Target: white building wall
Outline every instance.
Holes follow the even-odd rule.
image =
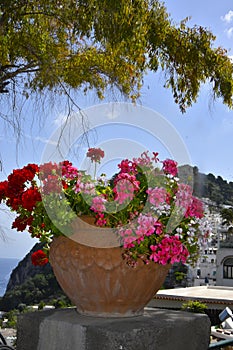
[[[216,285],[219,286],[228,286],[233,287],[233,279],[225,278],[223,278],[223,268],[224,260],[227,258],[233,258],[233,248],[221,248],[219,249],[218,249],[216,257]]]

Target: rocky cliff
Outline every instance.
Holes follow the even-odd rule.
[[[25,257],[18,264],[16,268],[12,271],[6,290],[6,292],[13,290],[15,287],[24,284],[29,278],[33,277],[38,274],[48,274],[53,273],[50,264],[48,264],[44,266],[34,266],[31,261],[31,254],[35,251],[42,249],[43,245],[41,243],[37,243]]]
[[[32,265],[31,260],[31,254],[35,251],[42,248],[42,244],[36,244],[31,250],[12,272],[4,296],[0,298],[0,310],[5,311],[9,311],[13,309],[21,310],[24,306],[37,305],[42,302],[43,303],[54,305],[56,307],[70,306],[71,304],[69,300],[65,295],[58,284],[52,270],[50,264],[41,267]]]

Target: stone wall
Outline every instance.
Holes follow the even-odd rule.
[[[17,350],[92,350],[171,350],[207,350],[210,338],[210,322],[207,315],[199,314],[195,314],[170,310],[163,310],[147,309],[142,316],[123,318],[106,318],[88,317],[78,314],[75,308],[69,308],[60,310],[44,311],[25,314],[19,317],[17,334],[18,338],[17,343]]]

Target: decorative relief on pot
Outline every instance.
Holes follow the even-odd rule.
[[[87,315],[106,317],[125,317],[141,315],[145,306],[152,298],[161,287],[171,265],[164,266],[153,262],[146,265],[140,260],[136,267],[128,266],[122,256],[122,250],[120,247],[108,248],[97,248],[83,245],[74,241],[66,237],[62,236],[54,239],[51,245],[50,256],[50,260],[56,277],[61,287],[67,295],[76,306],[78,312]]]

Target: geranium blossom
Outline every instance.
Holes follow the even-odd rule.
[[[186,213],[192,202],[192,190],[190,186],[186,184],[178,184],[178,189],[176,193],[175,205],[180,208],[183,212],[184,213]]]
[[[134,192],[139,190],[139,181],[137,181],[135,175],[133,175],[126,173],[121,173],[116,177],[115,181],[115,185],[113,189],[113,191],[115,194],[115,200],[119,202],[120,205],[126,201],[130,201],[132,200],[134,196]]]
[[[150,203],[159,208],[165,204],[166,204],[167,198],[167,192],[165,188],[162,188],[157,187],[153,188],[148,188],[148,190],[146,191],[148,194],[148,199]]]
[[[123,173],[131,173],[136,174],[137,172],[137,164],[134,162],[130,161],[127,159],[123,160],[122,160],[120,164],[117,166],[121,169],[120,172]]]
[[[152,252],[150,256],[150,259],[163,265],[169,264],[173,264],[176,262],[181,262],[185,263],[189,254],[187,248],[183,245],[178,236],[174,236],[170,237],[165,237],[157,246],[153,245],[149,246]]]
[[[137,220],[137,227],[135,231],[138,236],[149,236],[154,233],[155,230],[155,226],[157,219],[153,217],[150,215],[146,215],[140,214]]]
[[[119,243],[122,248],[122,256],[130,266],[134,266],[139,258],[145,263],[172,264],[179,261],[185,263],[188,259],[193,262],[197,258],[200,243],[206,242],[211,231],[209,225],[205,222],[203,205],[201,201],[193,196],[191,187],[185,184],[180,183],[177,177],[177,162],[170,160],[160,161],[156,152],[150,157],[148,152],[144,152],[141,156],[132,160],[124,159],[118,166],[119,172],[110,179],[103,175],[96,179],[85,172],[76,168],[70,161],[66,160],[59,163],[46,163],[41,165],[29,164],[21,169],[14,169],[5,181],[0,182],[0,201],[17,214],[11,226],[19,231],[28,231],[32,237],[36,237],[46,244],[45,250],[34,253],[32,257],[33,263],[41,265],[45,264],[48,260],[49,245],[53,238],[65,234],[75,216],[89,215],[94,218],[96,227],[112,227],[119,238]],[[99,149],[89,148],[87,155],[93,162],[98,163],[104,155],[103,151]]]
[[[67,179],[67,180],[76,179],[78,175],[79,175],[78,170],[76,167],[72,166],[72,164],[68,162],[68,165],[67,162],[65,166],[63,163],[62,169],[62,173],[63,177]]]
[[[104,155],[104,151],[99,148],[89,148],[87,153],[87,157],[91,158],[92,163],[93,162],[100,163],[102,157],[103,159]]]
[[[190,205],[187,210],[185,214],[185,217],[193,217],[202,218],[204,215],[203,204],[198,198],[194,197],[192,197],[192,200]]]
[[[32,216],[27,217],[23,217],[20,216],[16,217],[12,224],[12,228],[14,228],[18,230],[19,231],[23,232],[26,228],[32,224],[33,218]]]
[[[105,202],[106,204],[106,199],[104,199],[104,198],[100,196],[97,196],[92,199],[92,204],[90,208],[92,210],[95,212],[104,212],[106,211]]]
[[[48,178],[48,176],[53,175],[60,172],[60,168],[59,164],[50,162],[47,163],[43,163],[45,164],[40,165],[39,170],[39,177],[41,181],[42,181]]]
[[[173,176],[176,176],[178,173],[177,165],[178,165],[176,161],[169,159],[167,159],[162,162],[163,164],[163,170],[165,174],[169,174]]]
[[[136,158],[133,158],[133,162],[138,166],[142,168],[147,167],[151,167],[152,161],[153,160],[149,157],[149,153],[150,152],[146,151],[142,153],[140,157]],[[157,157],[152,158],[154,159]]]
[[[103,213],[98,212],[96,216],[96,225],[100,227],[101,227],[105,226],[107,222],[105,218]]]
[[[95,186],[92,182],[82,183],[84,182],[79,182],[79,192],[80,192],[84,194],[91,195],[95,195]],[[77,185],[76,183],[76,187],[77,189]]]
[[[22,207],[30,211],[32,211],[35,207],[37,203],[41,201],[41,195],[38,190],[37,188],[28,188],[22,195]]]
[[[37,251],[33,253],[32,252],[31,258],[32,264],[36,266],[42,266],[48,263],[48,258],[46,254],[46,253],[41,250],[39,250]]]
[[[61,193],[62,189],[62,183],[60,180],[58,175],[48,175],[46,179],[44,179],[42,190],[42,192],[45,196],[46,195],[53,193]]]

